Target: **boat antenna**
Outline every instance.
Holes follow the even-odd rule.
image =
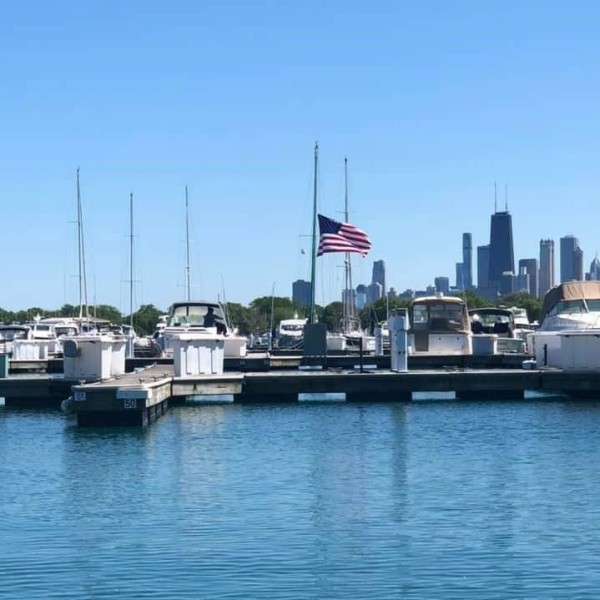
[[[311,292],[309,318],[309,323],[313,324],[317,322],[316,314],[315,293],[315,278],[316,256],[317,249],[316,240],[317,199],[317,180],[318,158],[318,142],[316,142],[314,149],[314,175],[313,198],[313,214],[312,237],[311,273]]]
[[[189,231],[189,212],[188,191],[188,187],[186,184],[185,189],[186,218],[186,264],[185,268],[186,272],[186,297],[187,301],[191,301],[190,280],[190,254]]]
[[[133,242],[134,238],[133,233],[133,193],[130,193],[130,266],[130,290],[129,288],[130,295],[130,326],[133,327],[133,301],[134,289],[133,266]]]

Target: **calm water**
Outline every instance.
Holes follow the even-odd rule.
[[[148,430],[77,430],[70,419],[56,412],[0,410],[0,597],[9,599],[56,598],[105,598],[376,599],[597,598],[600,590],[600,403],[532,402],[515,403],[418,402],[412,405],[303,404],[287,406],[189,406],[173,409]]]

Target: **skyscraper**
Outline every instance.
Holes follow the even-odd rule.
[[[473,288],[472,265],[472,237],[471,233],[463,233],[463,241],[462,280],[462,287],[467,290]]]
[[[310,282],[302,280],[298,280],[293,282],[292,287],[292,299],[298,306],[303,307],[308,307],[310,303],[311,291],[311,286]]]
[[[583,279],[583,254],[579,247],[579,241],[574,235],[568,235],[560,238],[560,279],[561,283],[570,281]]]
[[[515,273],[512,228],[512,219],[508,210],[499,212],[497,210],[491,217],[489,261],[489,287],[500,287],[500,283],[503,278],[503,274],[508,272]]]
[[[481,290],[489,288],[489,262],[490,246],[488,245],[477,246],[477,287]]]
[[[463,282],[464,280],[464,274],[463,263],[456,263],[455,268],[456,279],[455,282],[455,288],[458,289],[465,289]]]
[[[527,274],[529,283],[527,292],[534,297],[538,297],[539,290],[538,285],[538,275],[539,273],[538,260],[534,258],[527,259],[520,259],[518,264],[519,266],[519,276],[523,272]]]
[[[372,279],[372,283],[380,283],[384,297],[387,290],[386,286],[385,275],[385,264],[384,260],[377,260],[379,261],[374,261],[373,266]]]
[[[449,289],[450,285],[449,278],[444,276],[439,276],[434,279],[434,283],[436,292],[440,292],[446,295],[449,293]]]
[[[539,279],[539,284],[538,293],[539,297],[543,297],[555,284],[554,257],[554,241],[550,239],[542,239],[540,242],[540,256]]]

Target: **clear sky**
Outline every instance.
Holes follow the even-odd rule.
[[[353,259],[354,284],[369,283],[373,260],[386,260],[388,284],[396,289],[423,288],[441,274],[454,279],[455,263],[461,260],[462,231],[472,232],[474,246],[488,243],[496,180],[502,206],[506,185],[513,222],[516,258],[539,257],[539,238],[555,239],[568,234],[579,236],[586,270],[600,245],[597,210],[600,187],[600,35],[600,3],[514,0],[270,1],[241,0],[56,2],[5,3],[0,24],[0,218],[2,234],[0,308],[77,304],[76,169],[80,166],[89,298],[128,311],[129,193],[134,192],[135,304],[152,303],[162,308],[185,296],[185,186],[189,185],[192,295],[197,298],[223,298],[244,304],[261,295],[291,295],[292,280],[309,277],[314,141],[320,143],[319,211],[338,219],[343,209],[343,158],[348,156],[350,221],[369,233],[374,247],[369,257]],[[343,280],[341,255],[329,255],[318,260],[317,302],[339,299]]]

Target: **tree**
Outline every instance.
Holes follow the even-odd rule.
[[[527,312],[530,323],[531,322],[539,320],[541,312],[543,301],[525,292],[516,292],[502,297],[499,301],[500,304],[509,308],[513,306],[520,308],[525,308]]]
[[[343,305],[341,301],[336,301],[329,304],[323,308],[319,321],[325,323],[329,331],[334,331],[339,329],[341,320],[343,315]]]
[[[133,315],[133,321],[134,327],[137,333],[143,335],[151,335],[155,329],[160,316],[164,313],[152,304],[147,304],[145,305],[141,305],[139,309]],[[129,315],[123,318],[127,322],[129,322]]]
[[[297,305],[288,297],[277,297],[265,296],[253,300],[250,304],[249,308],[254,314],[251,320],[258,327],[251,331],[267,331],[271,329],[271,322],[275,328],[281,320],[294,318],[294,314],[298,314],[300,318],[304,317],[302,308]]]
[[[102,305],[97,305],[88,309],[90,316],[93,315],[97,318],[101,319],[105,319],[115,324],[119,324],[123,322],[123,316],[121,312],[116,308],[112,306],[108,305],[104,305],[100,304]]]

